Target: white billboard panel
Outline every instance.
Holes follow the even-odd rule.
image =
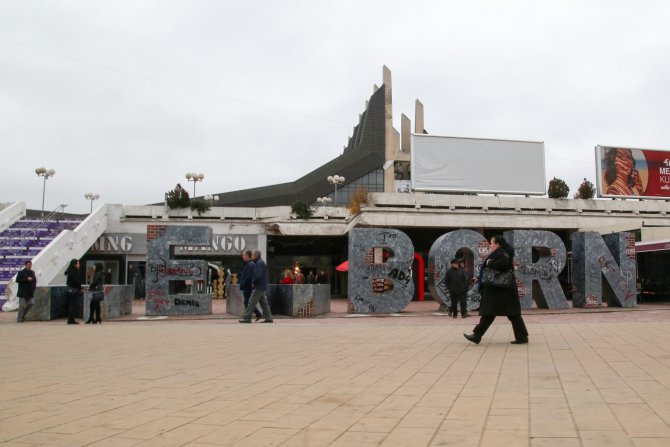
[[[544,143],[539,142],[449,137],[419,134],[413,134],[411,141],[411,175],[412,187],[416,191],[517,194],[526,195],[544,195],[546,191]]]

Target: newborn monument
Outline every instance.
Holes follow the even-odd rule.
[[[390,313],[402,311],[412,299],[414,292],[414,281],[412,267],[414,248],[408,236],[400,230],[376,228],[366,229],[353,228],[349,235],[349,311],[353,313]],[[572,234],[572,266],[571,271],[573,307],[600,307],[604,300],[609,306],[633,308],[636,304],[636,280],[635,239],[632,233],[615,233],[604,236],[594,232],[578,232]],[[569,304],[558,277],[568,263],[567,250],[561,239],[553,232],[542,230],[510,230],[502,234],[515,250],[514,265],[517,290],[522,308],[531,308],[534,302],[541,308],[567,308]],[[480,233],[464,229],[445,233],[434,242],[428,255],[428,286],[434,299],[446,305],[451,302],[445,283],[445,275],[451,260],[459,255],[471,258],[471,276],[476,276],[489,251],[489,243]],[[468,292],[468,309],[478,309],[481,298],[476,287],[471,286]]]

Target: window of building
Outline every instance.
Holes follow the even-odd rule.
[[[335,190],[326,196],[332,200],[331,204],[347,205],[356,190],[361,189],[366,189],[370,192],[384,192],[384,174],[383,169],[379,168],[348,183],[342,186],[337,188],[337,202],[335,202]],[[313,205],[317,205],[315,202]]]

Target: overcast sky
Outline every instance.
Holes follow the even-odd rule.
[[[564,179],[574,193],[584,177],[595,182],[594,146],[601,144],[670,150],[670,2],[661,0],[395,1],[332,0],[278,1],[0,0],[0,144],[4,167],[0,182],[0,202],[25,201],[30,209],[40,209],[43,184],[33,171],[40,166],[57,170],[46,186],[46,210],[65,202],[68,212],[89,212],[85,192],[101,193],[100,203],[144,204],[162,201],[164,193],[180,182],[192,193],[185,172],[204,172],[205,179],[195,187],[197,196],[292,181],[339,155],[375,85],[382,84],[382,65],[392,69],[394,126],[399,130],[401,112],[414,120],[414,99],[424,102],[426,130],[437,135],[545,141],[547,181],[555,176]]]

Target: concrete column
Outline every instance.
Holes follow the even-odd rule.
[[[425,129],[424,124],[424,111],[423,104],[416,98],[415,105],[415,127],[414,134],[423,134]]]
[[[411,122],[409,118],[403,113],[401,116],[401,140],[400,151],[408,153],[410,151],[411,143],[410,139],[411,135]]]
[[[391,72],[389,68],[383,65],[383,81],[385,89],[385,104],[384,108],[385,112],[385,130],[384,134],[385,144],[385,161],[394,160],[394,132],[392,118],[392,83]],[[394,192],[394,170],[390,168],[384,171],[384,192]]]

